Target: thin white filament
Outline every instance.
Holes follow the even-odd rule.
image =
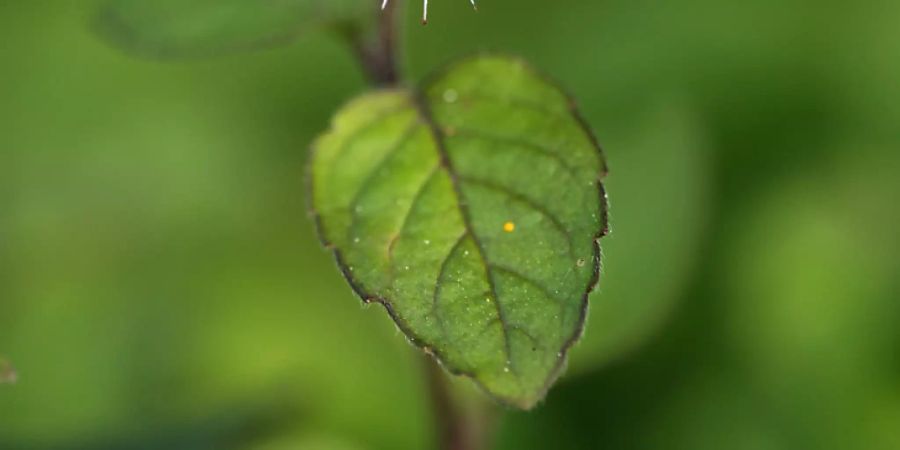
[[[423,23],[427,23],[428,7],[428,0],[424,0],[423,11],[423,15],[422,19]],[[381,7],[382,10],[384,10],[388,4],[389,0],[383,0]],[[476,0],[470,0],[471,6],[472,4],[473,9],[477,10]]]

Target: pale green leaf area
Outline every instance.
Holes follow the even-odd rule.
[[[353,21],[373,15],[374,3],[365,0],[110,0],[100,11],[96,19],[96,27],[99,34],[120,48],[141,56],[165,59],[173,59],[212,56],[290,43],[297,36],[313,27]]]
[[[17,375],[11,363],[4,358],[0,357],[0,384],[15,383],[17,379]]]
[[[467,375],[501,402],[528,409],[542,398],[563,367],[567,351],[581,333],[586,313],[588,294],[598,279],[600,258],[598,240],[607,230],[605,195],[600,180],[606,172],[605,162],[590,132],[584,126],[564,93],[516,59],[480,56],[457,64],[432,78],[417,93],[404,90],[380,91],[357,98],[336,115],[331,130],[316,142],[311,164],[312,202],[324,241],[333,249],[348,281],[364,300],[382,303],[403,332],[417,345],[436,356],[450,372]]]

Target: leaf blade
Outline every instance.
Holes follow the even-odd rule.
[[[373,9],[371,3],[361,0],[109,0],[99,11],[94,21],[94,28],[99,35],[120,48],[136,55],[158,59],[184,59],[210,57],[288,44],[309,28],[362,18]]]
[[[601,154],[571,109],[571,102],[563,93],[514,59],[491,57],[465,61],[427,83],[421,92],[390,91],[366,95],[337,115],[333,129],[316,143],[311,165],[312,202],[324,241],[332,245],[350,283],[364,299],[381,302],[411,341],[433,353],[449,371],[471,377],[492,396],[526,410],[542,398],[564,365],[566,351],[580,335],[586,313],[587,295],[596,282],[599,269],[599,238],[606,230],[606,208],[600,180],[606,169]],[[396,115],[413,114],[418,119],[391,125],[390,108],[397,108]],[[482,133],[476,137],[458,132],[465,127]],[[485,86],[495,98],[485,101]],[[369,136],[356,134],[369,128]],[[532,131],[521,138],[516,133]]]

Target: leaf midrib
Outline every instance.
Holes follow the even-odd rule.
[[[461,214],[464,227],[478,250],[478,257],[484,269],[490,293],[501,327],[507,366],[514,375],[519,375],[513,363],[510,336],[508,325],[496,286],[495,280],[482,243],[475,231],[465,197],[461,190],[458,175],[454,169],[450,158],[445,146],[445,137],[433,118],[431,111],[427,104],[423,91],[414,91],[411,95],[413,104],[433,136],[435,143],[435,148],[439,155],[441,168],[446,171],[450,179],[457,205]]]

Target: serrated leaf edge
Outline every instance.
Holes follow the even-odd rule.
[[[487,395],[505,406],[529,410],[544,398],[552,385],[557,381],[566,367],[568,352],[581,337],[584,331],[589,307],[589,297],[599,283],[600,275],[602,269],[600,239],[609,234],[608,197],[602,181],[608,174],[607,164],[596,136],[578,111],[575,100],[554,80],[536,69],[520,58],[494,54],[481,54],[460,59],[435,72],[421,83],[422,88],[396,88],[382,89],[374,92],[402,92],[410,96],[416,109],[424,120],[434,139],[440,155],[441,165],[449,174],[460,210],[462,211],[467,232],[476,243],[479,253],[483,256],[483,248],[472,231],[471,223],[459,189],[458,176],[453,169],[444,146],[444,135],[433,119],[424,97],[427,87],[446,73],[469,61],[485,57],[502,57],[520,64],[533,75],[552,86],[565,96],[568,106],[567,110],[582,131],[586,133],[592,145],[599,154],[602,168],[596,180],[601,206],[601,228],[595,234],[593,240],[593,273],[581,301],[578,321],[575,330],[557,353],[557,364],[538,393],[533,398],[519,399],[498,396],[481,383],[474,374],[451,367],[445,363],[440,351],[430,346],[412,331],[396,313],[390,300],[367,293],[354,279],[338,248],[327,240],[321,219],[314,206],[313,165],[319,140],[333,132],[334,123],[311,145],[306,171],[308,212],[314,223],[317,234],[324,247],[332,252],[341,273],[355,294],[360,297],[364,304],[377,303],[382,305],[390,317],[407,338],[410,343],[430,355],[449,373],[468,378]],[[339,111],[356,102],[358,98],[346,103]],[[493,278],[488,274],[487,278],[493,290]],[[509,343],[504,325],[504,342]]]

